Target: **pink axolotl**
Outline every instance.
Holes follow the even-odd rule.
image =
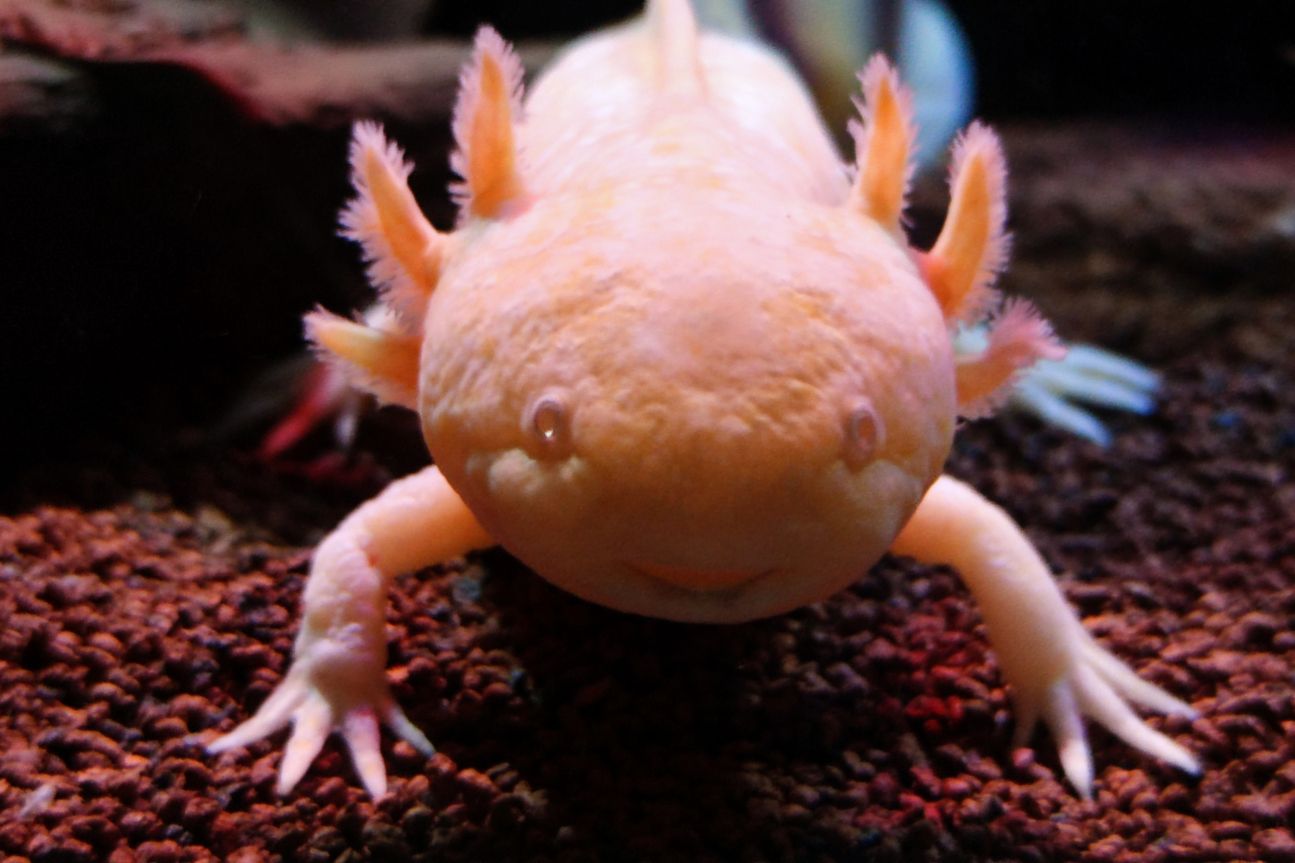
[[[620,610],[682,621],[737,622],[781,613],[839,592],[888,551],[958,568],[977,600],[1018,713],[1018,743],[1042,717],[1057,737],[1064,773],[1088,796],[1093,772],[1082,717],[1089,716],[1135,746],[1191,772],[1198,764],[1183,747],[1146,725],[1126,703],[1192,716],[1191,707],[1143,680],[1086,634],[1035,549],[1008,515],[960,481],[941,475],[958,417],[985,413],[1019,370],[1058,351],[1045,322],[1023,302],[1000,305],[981,351],[957,357],[951,344],[954,327],[993,309],[991,283],[1006,254],[1003,156],[994,133],[974,123],[954,146],[949,218],[931,251],[910,250],[901,227],[914,134],[906,92],[883,57],[865,69],[855,171],[842,165],[802,86],[779,56],[756,44],[698,31],[687,0],[650,0],[644,17],[573,43],[535,83],[523,108],[520,63],[492,29],[480,31],[455,110],[458,227],[440,234],[424,218],[405,183],[411,167],[373,124],[357,125],[351,155],[358,195],[343,217],[349,234],[363,243],[385,305],[397,313],[399,326],[371,326],[319,312],[307,318],[311,338],[372,392],[417,411],[435,465],[395,483],[344,520],[315,551],[292,669],[255,716],[211,744],[213,753],[240,747],[292,723],[278,786],[285,793],[299,780],[333,728],[341,731],[364,785],[376,797],[387,789],[378,736],[381,723],[427,754],[433,747],[394,702],[384,675],[386,593],[393,576],[499,543],[545,578],[582,598]]]

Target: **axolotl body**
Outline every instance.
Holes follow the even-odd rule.
[[[1087,796],[1093,773],[1081,717],[1088,715],[1137,747],[1194,772],[1197,763],[1184,748],[1142,722],[1126,702],[1190,716],[1190,707],[1142,679],[1086,635],[1037,552],[1008,516],[963,483],[941,474],[959,417],[986,413],[1020,368],[1058,351],[1047,324],[1025,303],[996,304],[990,285],[1006,253],[1003,156],[993,132],[974,123],[954,146],[949,218],[929,253],[911,250],[901,228],[914,133],[907,93],[880,56],[865,67],[855,166],[843,166],[801,83],[777,55],[760,45],[698,30],[687,0],[650,0],[644,17],[573,43],[538,80],[522,108],[520,63],[494,31],[483,28],[463,77],[455,117],[458,226],[441,234],[424,217],[406,186],[410,167],[374,124],[357,124],[350,156],[358,194],[342,217],[346,232],[362,243],[393,324],[373,326],[316,311],[307,320],[310,338],[368,390],[417,411],[435,465],[394,483],[343,521],[314,553],[294,660],[283,682],[252,718],[210,745],[213,752],[239,747],[292,723],[278,785],[285,792],[300,779],[332,730],[341,730],[363,783],[376,797],[387,788],[379,741],[381,723],[426,753],[432,745],[395,704],[385,679],[384,612],[389,581],[397,575],[498,543],[558,587],[614,609],[682,621],[739,622],[784,612],[839,592],[888,551],[957,567],[977,600],[1018,712],[1018,742],[1043,718],[1056,736],[1065,774]],[[995,310],[983,350],[958,357],[951,346],[954,327]]]

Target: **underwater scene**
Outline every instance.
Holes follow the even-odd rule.
[[[958,0],[597,0],[573,5],[431,0],[0,0],[0,384],[0,863],[343,861],[1295,861],[1295,33],[1285,4],[1039,3]]]

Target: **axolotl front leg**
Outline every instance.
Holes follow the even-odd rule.
[[[435,465],[395,482],[346,518],[316,549],[304,595],[302,621],[289,673],[254,716],[207,747],[216,754],[259,740],[291,723],[292,730],[281,766],[278,790],[285,794],[298,782],[333,730],[340,730],[362,782],[374,798],[385,794],[387,781],[379,743],[381,723],[422,752],[433,754],[432,745],[396,704],[386,680],[385,610],[391,578],[496,544]],[[371,326],[319,311],[306,316],[310,341],[345,365],[349,379],[361,384],[385,401],[413,408],[416,403],[422,309],[435,284],[444,241],[422,214],[406,182],[411,168],[373,123],[356,125],[350,158],[357,194],[341,217],[345,234],[363,244],[374,280],[382,287],[384,303],[399,311],[386,326]],[[461,147],[483,135],[488,145],[501,122],[508,127],[513,83],[520,79],[521,65],[488,28],[481,34],[459,104]],[[462,160],[468,190],[504,190],[512,155],[487,148],[488,158]],[[487,194],[470,194],[467,205],[480,209],[493,204]]]
[[[270,735],[291,722],[292,730],[281,765],[278,790],[284,794],[297,783],[334,729],[340,730],[362,782],[375,799],[386,792],[387,778],[379,746],[380,722],[426,755],[434,752],[431,744],[394,701],[387,682],[385,616],[389,583],[394,576],[495,544],[434,466],[393,483],[346,518],[316,549],[304,595],[302,622],[289,673],[254,716],[207,747],[213,754],[236,748]]]
[[[1007,514],[964,483],[945,475],[936,481],[895,541],[891,551],[928,563],[951,565],[959,571],[978,603],[1004,677],[1011,685],[1016,711],[1016,745],[1024,745],[1040,717],[1056,736],[1061,763],[1068,779],[1085,798],[1091,795],[1092,763],[1082,717],[1089,716],[1132,745],[1192,773],[1199,772],[1196,760],[1183,747],[1146,725],[1126,704],[1126,700],[1168,714],[1195,716],[1191,707],[1141,678],[1091,638],[1067,604],[1039,553]]]

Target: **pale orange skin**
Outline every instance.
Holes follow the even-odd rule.
[[[1146,682],[1088,638],[1030,543],[1007,515],[958,481],[940,476],[958,415],[982,414],[1019,368],[1055,351],[1047,326],[1024,305],[1005,306],[980,353],[955,359],[950,329],[982,312],[1005,251],[1002,154],[991,132],[974,125],[955,149],[950,216],[929,255],[908,248],[901,226],[912,132],[905,94],[883,58],[864,70],[865,121],[853,180],[836,155],[802,88],[783,62],[763,48],[696,31],[685,0],[652,0],[645,18],[575,43],[536,85],[524,115],[515,96],[521,67],[492,30],[480,34],[456,113],[459,227],[448,236],[431,229],[404,184],[409,168],[374,126],[358,125],[352,155],[359,195],[344,216],[348,234],[363,242],[385,303],[401,314],[399,327],[371,327],[319,313],[309,319],[311,336],[377,394],[416,409],[435,465],[396,483],[347,518],[315,552],[292,669],[255,717],[211,745],[216,752],[242,745],[293,722],[279,787],[291,789],[334,726],[343,732],[362,780],[376,796],[387,788],[376,728],[380,719],[425,753],[432,746],[395,705],[383,676],[386,589],[392,576],[498,542],[556,586],[616,609],[682,621],[735,622],[774,614],[825,598],[855,579],[887,550],[958,567],[975,596],[1028,730],[1042,716],[1057,735],[1068,778],[1086,794],[1093,774],[1080,716],[1091,715],[1135,745],[1192,770],[1190,754],[1137,719],[1124,700],[1187,715],[1190,708]]]
[[[466,254],[450,256],[427,313],[418,402],[428,446],[445,476],[492,536],[544,577],[582,597],[616,608],[679,620],[734,621],[785,611],[834,593],[880,557],[940,470],[950,446],[955,418],[953,364],[944,320],[904,249],[867,220],[841,208],[788,199],[771,211],[761,188],[737,187],[718,177],[701,192],[649,183],[670,166],[638,163],[649,184],[592,204],[584,194],[538,202],[507,225],[485,229]],[[527,407],[546,393],[561,398],[569,425],[559,448],[548,447],[527,424]],[[865,462],[849,464],[848,419],[863,404],[876,411],[885,438]],[[668,583],[643,575],[639,562],[696,570],[695,583],[681,576]],[[711,579],[714,571],[750,576]]]

